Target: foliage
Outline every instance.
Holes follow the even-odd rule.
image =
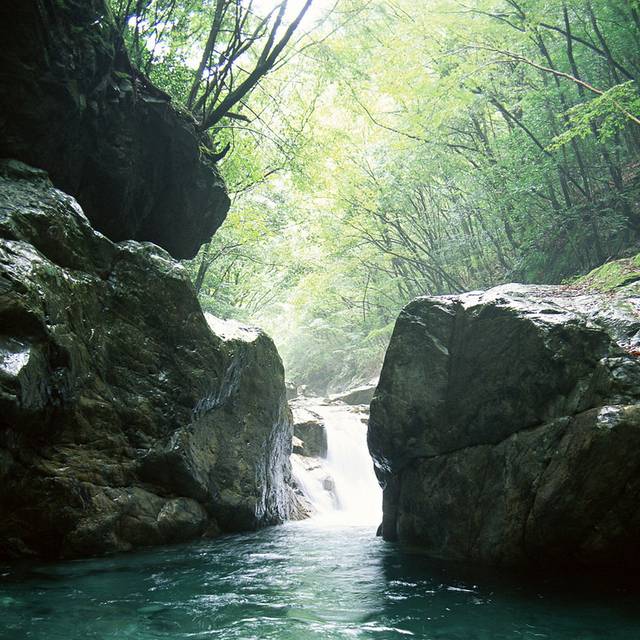
[[[258,0],[111,0],[111,6],[123,37],[135,66],[148,75],[191,112],[201,132],[211,132],[214,141],[219,142],[221,132],[235,122],[249,123],[259,115],[249,100],[264,77],[286,61],[290,44],[313,0],[301,0],[301,4],[293,10],[291,0],[280,0],[262,8]],[[232,147],[228,140],[218,153],[222,159]]]
[[[570,142],[576,138],[589,138],[596,129],[599,142],[605,143],[625,128],[630,117],[626,114],[640,113],[640,96],[633,80],[628,82],[616,85],[590,101],[578,104],[570,108],[567,113],[567,130],[555,137],[552,147],[550,148],[555,149]]]
[[[397,313],[412,297],[486,287],[512,280],[559,282],[637,247],[640,230],[640,17],[637,2],[572,0],[350,0],[319,1],[324,19],[282,68],[263,77],[242,114],[259,113],[248,122],[236,120],[214,128],[218,148],[233,147],[221,166],[236,196],[228,222],[190,266],[205,309],[263,325],[275,337],[291,377],[321,391],[370,378],[379,367]],[[187,32],[175,27],[176,43],[152,71],[173,94],[184,97],[189,85],[177,70],[189,65]]]

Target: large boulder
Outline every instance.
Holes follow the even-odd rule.
[[[44,173],[14,161],[0,163],[0,514],[0,556],[36,555],[50,557],[82,556],[280,523],[297,509],[290,483],[292,421],[286,402],[282,363],[271,340],[260,331],[213,321],[215,332],[206,323],[185,269],[155,245],[131,241],[115,244],[92,229],[75,200],[52,187]]]
[[[294,427],[294,436],[299,442],[297,449],[295,453],[308,457],[326,458],[328,450],[328,439],[325,425],[322,417],[302,404],[293,402],[291,405]]]
[[[0,10],[0,157],[13,157],[48,171],[55,186],[76,197],[94,227],[115,241],[131,239],[155,242],[177,258],[193,258],[201,244],[209,240],[226,216],[230,203],[206,140],[197,131],[192,117],[173,108],[169,98],[131,65],[105,0],[2,0]]]
[[[416,298],[400,314],[387,352],[379,384],[372,403],[368,441],[384,492],[383,537],[410,543],[439,558],[482,562],[497,565],[532,564],[600,565],[617,567],[640,566],[640,510],[636,504],[640,489],[640,365],[637,357],[640,340],[640,286],[637,282],[604,294],[566,287],[509,285],[458,296]]]

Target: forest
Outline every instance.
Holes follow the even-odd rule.
[[[2,0],[0,9],[0,639],[182,640],[373,640],[628,640],[639,637],[640,497],[640,0]]]
[[[193,114],[210,135],[234,204],[226,225],[189,265],[203,307],[211,313],[263,326],[275,338],[291,379],[324,393],[376,375],[397,313],[414,296],[453,293],[509,282],[562,283],[612,258],[636,253],[640,228],[640,93],[640,6],[636,0],[591,1],[587,0],[319,0],[271,5],[265,2],[151,0],[142,2],[111,0],[136,63],[158,85]]]

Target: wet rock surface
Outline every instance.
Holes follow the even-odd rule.
[[[207,324],[185,270],[155,245],[130,241],[116,244],[93,230],[75,200],[52,187],[44,173],[14,161],[0,163],[0,514],[0,556],[77,557],[280,523],[294,513],[297,505],[290,486],[291,418],[285,399],[283,367],[272,341],[260,331],[212,320],[215,332]]]
[[[640,364],[636,355],[640,338],[640,287],[635,282],[605,294],[573,290],[566,287],[507,285],[484,292],[416,299],[403,310],[397,322],[372,405],[368,441],[384,491],[383,536],[416,545],[434,557],[502,565],[524,564],[624,566],[640,566],[640,511],[636,508],[640,487]]]
[[[375,382],[350,389],[348,391],[330,396],[330,401],[335,402],[341,402],[345,404],[354,406],[363,405],[368,405],[373,398],[376,387],[376,383]]]
[[[116,242],[130,239],[155,242],[177,258],[192,258],[202,243],[208,241],[223,221],[230,203],[206,140],[196,131],[194,119],[174,107],[169,98],[131,65],[105,0],[60,0],[52,3],[33,0],[2,0],[0,12],[0,157],[13,157],[48,171],[55,186],[76,197],[94,227]]]
[[[310,457],[326,458],[328,446],[326,428],[322,417],[313,411],[307,408],[301,403],[292,402],[291,405],[294,427],[294,436],[299,440],[297,454]]]

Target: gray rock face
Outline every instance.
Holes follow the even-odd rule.
[[[297,507],[290,488],[291,418],[286,404],[282,363],[271,340],[259,331],[216,322],[214,333],[205,320],[185,270],[156,246],[132,241],[116,244],[93,230],[74,199],[53,188],[43,173],[13,161],[0,164],[0,514],[0,556],[72,557],[121,550],[283,522]]]
[[[435,557],[503,565],[534,563],[617,566],[640,565],[640,511],[637,506],[640,484],[640,363],[634,353],[640,338],[640,287],[635,283],[608,294],[586,294],[560,287],[508,285],[482,293],[416,299],[406,307],[398,318],[371,409],[368,441],[384,491],[383,536],[417,545]]]
[[[326,429],[324,422],[318,414],[292,402],[292,407],[294,426],[294,435],[300,442],[295,453],[303,456],[325,458],[327,455],[328,443]]]
[[[194,119],[173,107],[169,98],[131,65],[105,0],[58,0],[49,3],[36,0],[2,0],[0,12],[0,157],[13,157],[48,171],[55,186],[76,197],[94,227],[116,242],[130,239],[155,242],[177,258],[192,258],[202,243],[208,241],[223,221],[230,205],[225,187],[212,159],[207,139],[196,131]]]
[[[349,405],[368,405],[373,398],[376,387],[375,381],[373,383],[354,388],[346,392],[330,396],[330,401],[335,402],[342,402]]]

